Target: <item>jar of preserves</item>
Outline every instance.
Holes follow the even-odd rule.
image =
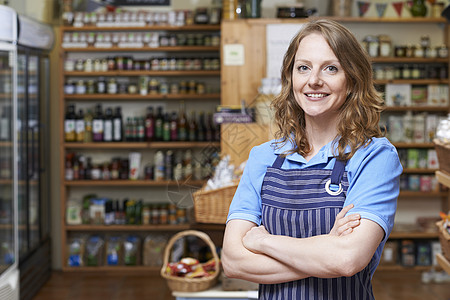
[[[406,55],[406,51],[405,46],[400,45],[396,45],[394,51],[394,56],[397,57],[404,57]]]
[[[425,53],[424,54],[424,49],[421,45],[417,45],[415,49],[415,57],[422,58],[423,58]]]
[[[106,93],[106,82],[104,78],[105,77],[100,77],[97,82],[97,86],[96,91],[97,93],[102,94]]]
[[[384,57],[388,57],[392,55],[392,45],[391,38],[387,35],[380,35],[378,36],[379,44],[379,56]]]
[[[110,78],[108,82],[107,89],[107,93],[110,94],[117,94],[118,90],[117,84],[115,79],[114,78]]]
[[[86,94],[86,86],[83,80],[79,79],[81,80],[78,80],[75,88],[75,93],[78,94]]]
[[[442,45],[438,47],[437,48],[438,57],[443,58],[447,58],[448,56],[448,48],[447,46],[443,44],[444,45]]]

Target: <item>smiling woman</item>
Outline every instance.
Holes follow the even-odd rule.
[[[282,69],[282,90],[273,103],[278,130],[276,139],[253,148],[229,211],[223,245],[222,262],[226,275],[260,283],[259,299],[373,299],[371,280],[379,261],[384,244],[392,229],[399,190],[399,177],[402,170],[396,150],[381,134],[378,124],[382,101],[373,85],[370,60],[353,35],[342,25],[327,19],[308,22],[292,40],[284,57]]]

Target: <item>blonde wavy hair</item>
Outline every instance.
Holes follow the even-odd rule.
[[[285,54],[281,71],[282,90],[271,104],[274,111],[275,122],[278,129],[274,136],[278,139],[274,146],[280,147],[290,141],[295,147],[283,155],[287,155],[296,152],[304,156],[310,152],[311,148],[306,133],[304,111],[295,100],[292,85],[292,75],[295,57],[298,47],[303,38],[313,33],[318,33],[323,36],[338,59],[345,73],[347,84],[347,97],[340,110],[340,115],[337,129],[339,140],[334,140],[337,144],[337,152],[333,155],[342,160],[349,160],[358,149],[369,144],[372,138],[383,136],[379,126],[380,113],[383,109],[383,100],[374,87],[371,62],[366,52],[351,32],[343,26],[336,22],[331,20],[318,19],[306,23],[296,36],[292,40]],[[351,151],[347,153],[344,152],[349,145]]]

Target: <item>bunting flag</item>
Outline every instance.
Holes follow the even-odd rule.
[[[403,6],[404,2],[393,2],[392,4],[399,17],[401,17],[402,11]]]
[[[364,16],[366,12],[367,12],[369,8],[371,3],[369,2],[362,1],[358,1],[357,4],[358,4],[359,14],[360,17]]]
[[[383,17],[387,7],[387,3],[376,3],[376,9],[378,17]]]

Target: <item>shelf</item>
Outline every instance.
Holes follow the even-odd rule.
[[[63,26],[61,31],[89,31],[87,32],[96,31],[220,31],[220,25],[186,25],[182,26],[156,25],[150,26],[132,26],[128,27],[124,26],[113,26],[109,27],[89,26],[78,27],[70,26]]]
[[[362,17],[324,17],[324,18],[333,20],[341,22],[358,23],[439,23],[446,24],[447,20],[444,18],[419,17],[399,18],[388,18],[366,17],[368,18]]]
[[[391,112],[402,112],[411,111],[430,112],[448,112],[450,107],[446,106],[397,106],[399,107],[392,106],[388,106],[386,107],[385,107],[384,111]]]
[[[66,48],[62,47],[62,50],[66,52],[209,52],[220,51],[220,47],[216,46],[183,46],[161,47],[137,47],[139,48],[131,47],[120,47],[112,46],[114,47],[102,48],[89,47],[81,48],[75,47],[71,48],[71,47]]]
[[[448,58],[429,58],[409,57],[374,57],[371,59],[373,63],[448,63]]]
[[[403,232],[399,231],[395,232],[394,231],[390,233],[389,239],[437,239],[438,237],[438,232]]]
[[[0,147],[12,147],[13,145],[13,143],[9,141],[2,141],[4,142],[0,142]]]
[[[397,148],[434,148],[434,143],[431,142],[427,143],[403,143],[399,142],[397,143],[393,143],[393,145]]]
[[[63,181],[64,186],[68,187],[69,186],[75,187],[76,186],[80,187],[81,186],[89,187],[94,186],[112,186],[121,187],[128,186],[155,187],[176,186],[197,187],[201,187],[205,182],[204,180],[192,181],[184,181],[164,180],[160,181],[148,180],[75,180],[73,181]]]
[[[431,270],[433,266],[414,266],[408,267],[410,266],[394,265],[380,265],[377,267],[377,271],[413,271],[417,272],[422,271],[426,271]]]
[[[406,168],[403,170],[403,174],[435,174],[436,170],[436,169],[418,168]]]
[[[450,174],[447,173],[441,170],[437,171],[436,172],[436,176],[438,181],[442,184],[448,187],[450,187]]]
[[[438,263],[449,275],[450,273],[450,262],[445,258],[443,254],[439,253],[435,255],[436,256]]]
[[[391,80],[374,80],[374,83],[379,85],[392,84],[404,84],[421,85],[444,84],[448,84],[448,79],[395,79]]]
[[[119,76],[181,76],[220,76],[220,70],[163,70],[159,71],[153,70],[138,70],[140,71],[132,70],[114,70],[116,71],[96,72],[72,71],[63,73],[64,76],[85,76],[83,77],[92,76],[110,76],[114,77]]]
[[[71,267],[65,266],[61,269],[64,271],[71,272],[87,272],[85,271],[94,272],[110,272],[108,271],[115,272],[150,272],[159,273],[161,269],[161,267],[139,266],[108,266],[86,267]]]
[[[168,94],[164,95],[160,94],[156,95],[125,94],[103,94],[71,95],[65,95],[64,98],[65,100],[80,101],[87,101],[91,100],[100,101],[107,101],[130,100],[142,100],[146,101],[151,100],[206,100],[215,100],[220,99],[220,94],[214,94]]]
[[[178,225],[68,225],[65,227],[67,231],[76,231],[78,232],[83,231],[87,231],[92,232],[90,231],[103,232],[134,231],[178,231],[185,230],[189,229],[189,224],[182,224]]]
[[[64,146],[67,149],[160,149],[165,148],[163,149],[196,148],[206,148],[213,147],[220,148],[220,142],[121,142],[117,143],[101,142],[96,143],[65,143]]]
[[[432,191],[428,192],[416,191],[400,191],[399,198],[421,198],[440,197],[445,197],[449,194],[446,192],[438,192]]]

